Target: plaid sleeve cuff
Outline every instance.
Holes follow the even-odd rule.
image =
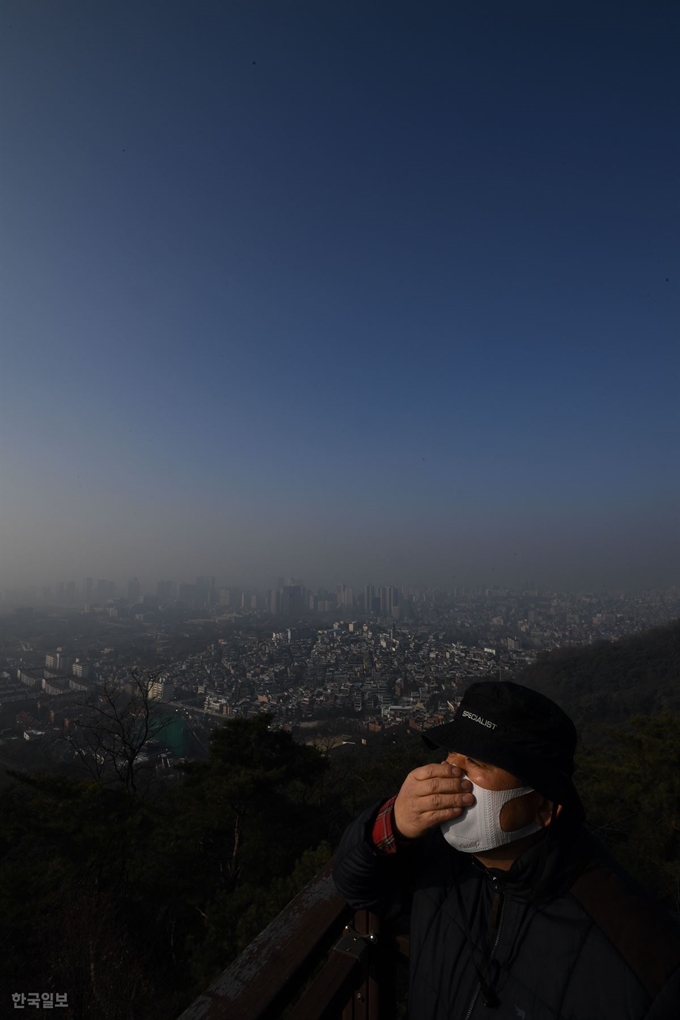
[[[375,848],[381,853],[390,854],[397,852],[397,846],[393,824],[393,809],[396,799],[396,795],[384,803],[378,814],[372,830],[372,840]]]

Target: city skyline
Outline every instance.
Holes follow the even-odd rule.
[[[0,589],[0,610],[19,606],[23,603],[71,607],[114,603],[132,604],[136,602],[181,603],[214,609],[222,605],[228,608],[283,613],[280,597],[283,590],[299,589],[302,602],[293,609],[303,615],[309,611],[356,610],[373,614],[389,616],[392,609],[410,599],[425,600],[437,593],[453,597],[481,595],[545,598],[560,595],[586,595],[590,593],[627,596],[656,591],[678,594],[678,584],[658,587],[624,588],[560,589],[554,586],[543,587],[528,578],[517,586],[495,583],[489,587],[452,583],[442,587],[403,583],[397,580],[390,584],[367,581],[352,586],[338,581],[312,585],[297,577],[277,577],[267,588],[251,584],[235,584],[211,575],[200,575],[191,580],[164,579],[143,581],[136,575],[125,580],[93,577],[86,577],[79,583],[72,580],[25,588]]]
[[[371,580],[434,586],[519,586],[526,577],[555,590],[667,588],[680,581],[680,416],[678,132],[678,5],[593,3],[410,7],[391,4],[201,5],[33,5],[8,0],[0,42],[3,258],[0,286],[3,398],[0,404],[0,590],[113,577],[120,583],[212,575],[267,591],[274,576],[296,574],[315,588],[336,578],[357,588]]]

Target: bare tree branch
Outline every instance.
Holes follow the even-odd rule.
[[[129,668],[133,691],[126,691],[116,687],[111,679],[105,679],[98,689],[88,696],[82,704],[82,714],[74,722],[75,730],[66,738],[79,761],[96,781],[105,784],[121,785],[129,792],[139,792],[140,777],[149,772],[142,752],[148,740],[158,735],[171,721],[160,719],[154,699],[150,698],[150,687],[158,674],[150,673],[145,676]]]

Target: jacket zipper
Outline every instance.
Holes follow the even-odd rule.
[[[504,897],[501,906],[498,922],[496,938],[489,957],[490,961],[493,957],[499,941],[504,909]],[[464,1020],[469,1020],[471,1014],[480,991],[481,991],[481,984],[478,984],[466,1014]],[[494,877],[494,887],[496,883],[496,879]]]

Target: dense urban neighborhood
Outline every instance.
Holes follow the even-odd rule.
[[[137,756],[169,776],[172,763],[206,756],[209,733],[225,719],[271,713],[273,727],[287,729],[301,742],[335,739],[363,743],[395,726],[413,733],[451,718],[467,683],[476,678],[508,678],[521,672],[543,653],[559,647],[613,641],[680,616],[680,594],[677,589],[639,593],[568,593],[500,590],[442,592],[424,589],[368,587],[358,596],[343,583],[334,593],[307,591],[301,581],[282,582],[265,597],[217,587],[214,578],[199,578],[196,584],[180,586],[181,600],[170,582],[159,582],[155,594],[142,594],[134,578],[125,597],[117,597],[109,582],[97,583],[101,600],[74,605],[76,591],[63,588],[58,603],[12,605],[13,593],[6,593],[0,647],[0,757],[6,764],[30,762],[33,751],[66,765],[76,754],[84,706],[100,703],[104,690],[134,696],[143,680],[149,705],[160,722]]]

